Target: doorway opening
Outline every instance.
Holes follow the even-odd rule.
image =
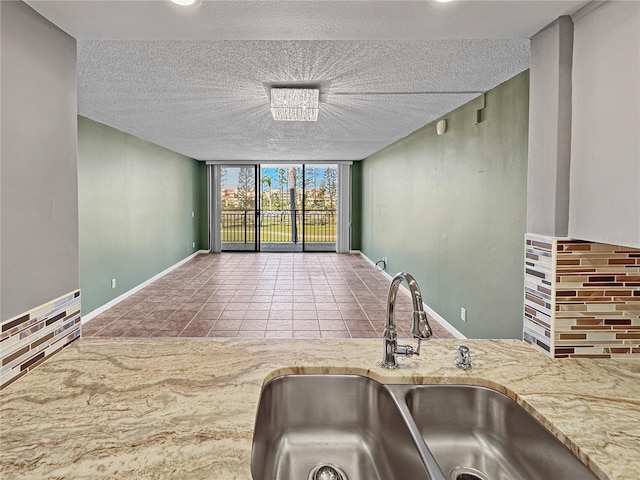
[[[221,166],[219,178],[220,231],[222,251],[301,252],[303,251],[335,252],[338,232],[338,165],[315,164],[261,164],[263,165]]]

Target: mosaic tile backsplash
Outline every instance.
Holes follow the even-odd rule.
[[[566,239],[548,238],[528,235],[526,239],[526,261],[524,339],[555,358],[571,357],[584,357],[640,358],[640,249]]]
[[[81,322],[80,313],[81,299],[79,290],[76,290],[23,314],[0,323],[0,390],[25,374],[76,339],[81,336]]]
[[[552,292],[554,273],[554,257],[555,249],[553,239],[528,235],[526,241],[525,261],[524,324],[524,339],[546,353],[551,354],[552,342],[553,296]]]

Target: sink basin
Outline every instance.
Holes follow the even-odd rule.
[[[515,402],[503,394],[487,388],[457,385],[411,386],[406,393],[406,404],[427,445],[446,477],[451,480],[567,480],[598,479],[567,448]]]
[[[251,468],[253,480],[551,480],[598,480],[595,476],[559,441],[514,401],[499,392],[481,387],[457,385],[383,385],[365,377],[349,375],[291,375],[277,378],[264,385],[255,422]]]
[[[325,465],[335,468],[346,480],[430,479],[410,430],[388,389],[373,380],[358,376],[327,375],[280,376],[267,384],[263,389],[255,424],[251,469],[254,480],[313,480],[315,472]],[[318,472],[318,479],[335,478]]]

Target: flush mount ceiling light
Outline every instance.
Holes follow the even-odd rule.
[[[270,93],[271,97],[270,109],[275,121],[317,121],[319,105],[319,89],[299,88],[272,88]]]
[[[194,4],[196,0],[172,0],[170,1],[178,5],[185,6],[193,5]]]

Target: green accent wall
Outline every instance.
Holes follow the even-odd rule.
[[[207,172],[208,168],[205,162],[197,162],[197,170],[196,172],[198,187],[194,192],[195,197],[194,202],[199,202],[199,211],[195,214],[199,216],[199,239],[197,244],[201,250],[209,250],[209,244],[210,238],[209,234],[208,195],[208,181]]]
[[[202,248],[208,248],[207,242],[203,242],[202,224],[206,224],[206,166],[199,162],[84,117],[78,117],[78,164],[80,263],[80,286],[82,290],[82,313],[88,313],[135,287]],[[111,288],[112,278],[116,278],[116,288]]]
[[[353,250],[359,250],[361,246],[362,227],[361,223],[362,217],[362,162],[354,162],[351,171],[351,239],[350,248]]]
[[[526,214],[528,129],[529,72],[525,71],[487,93],[480,123],[474,124],[480,101],[476,99],[444,116],[448,124],[446,133],[438,137],[434,122],[362,161],[362,232],[361,249],[373,262],[388,256],[388,274],[407,271],[415,276],[421,288],[425,302],[454,327],[470,338],[522,338],[522,327],[524,262],[523,257]],[[467,309],[467,322],[460,321],[460,307]]]

